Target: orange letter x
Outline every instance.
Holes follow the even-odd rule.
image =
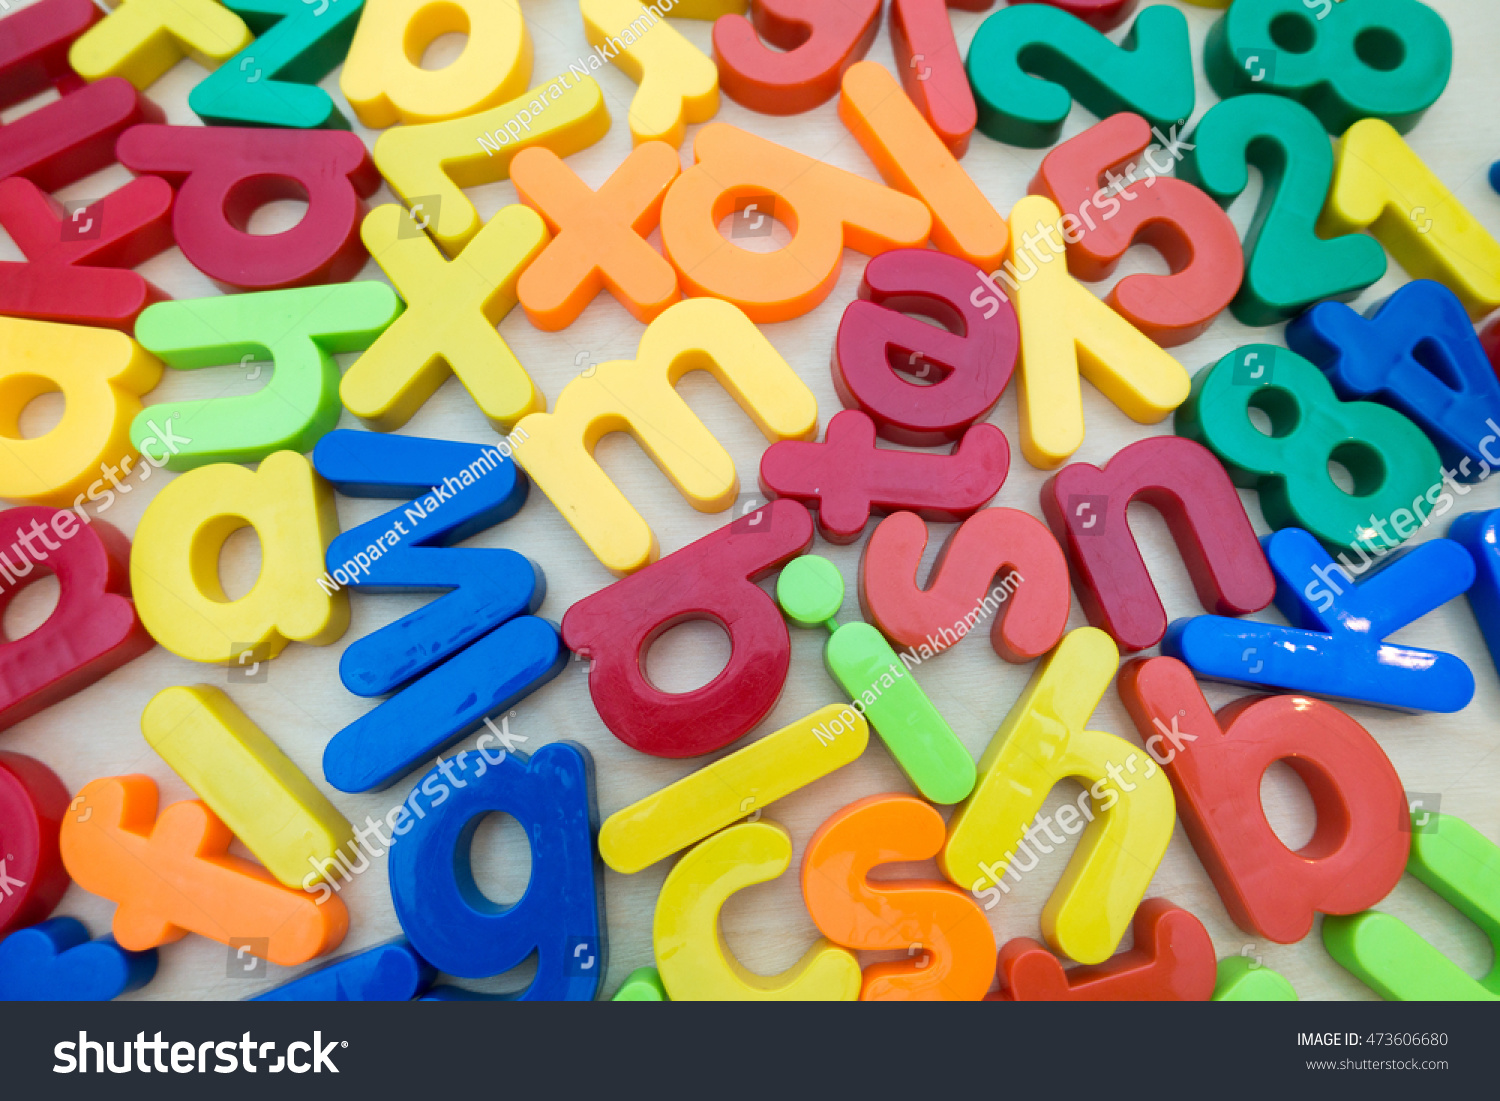
[[[523,273],[518,286],[518,299],[531,322],[539,329],[556,332],[571,324],[604,286],[640,321],[648,323],[679,298],[675,269],[644,240],[658,225],[664,194],[681,170],[677,151],[665,142],[651,141],[638,145],[597,192],[590,190],[554,152],[539,145],[520,151],[511,163],[511,178],[522,202],[538,211],[555,237]]]

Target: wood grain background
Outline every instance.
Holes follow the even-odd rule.
[[[294,644],[272,663],[265,683],[229,686],[224,668],[187,662],[159,647],[63,703],[0,735],[0,746],[45,760],[73,791],[97,776],[143,772],[158,781],[164,803],[193,795],[141,738],[139,716],[148,699],[168,685],[219,684],[320,785],[321,755],[330,737],[372,705],[342,689],[336,669],[343,646],[425,602],[422,595],[354,595],[351,627],[340,642],[323,648]],[[1467,603],[1457,600],[1394,636],[1396,641],[1453,652],[1471,664],[1479,686],[1472,704],[1459,715],[1406,715],[1355,705],[1346,709],[1382,743],[1409,791],[1440,794],[1442,808],[1500,841],[1500,744],[1493,717],[1500,706],[1500,682]],[[1500,234],[1500,200],[1485,180],[1490,162],[1500,156],[1500,15],[1492,0],[1429,0],[1454,30],[1454,72],[1447,90],[1408,141],[1490,232]],[[866,794],[910,789],[877,738],[858,762],[772,806],[766,815],[789,828],[796,847],[792,872],[733,896],[722,918],[727,942],[748,967],[769,974],[794,964],[817,933],[802,906],[795,870],[808,837],[833,811]],[[602,817],[681,777],[702,763],[654,760],[624,747],[599,722],[586,690],[586,664],[575,661],[558,678],[520,704],[510,725],[531,750],[559,738],[579,741],[594,754]],[[1295,946],[1257,942],[1233,926],[1179,826],[1148,893],[1187,907],[1206,923],[1220,957],[1247,953],[1287,976],[1303,998],[1369,998],[1374,995],[1326,955],[1317,930]],[[632,357],[643,328],[605,293],[562,333],[541,333],[516,309],[499,329],[550,401],[587,363]],[[1034,670],[1001,663],[980,637],[917,669],[918,680],[977,758]],[[541,613],[557,622],[571,604],[612,581],[547,499],[535,490],[519,517],[474,539],[471,545],[511,547],[542,563],[550,587]],[[694,512],[631,440],[618,434],[601,442],[598,458],[657,532],[664,555],[686,545],[728,520]],[[244,976],[219,943],[192,935],[161,950],[159,977],[135,998],[238,999],[290,979],[291,968]],[[762,327],[768,338],[816,393],[823,423],[840,408],[829,377],[829,354],[841,311],[854,298],[865,257],[847,251],[838,284],[823,306],[794,321]],[[651,913],[669,861],[631,877],[605,872],[609,943],[607,997],[631,969],[651,962]],[[725,99],[717,118],[874,180],[877,174],[829,104],[791,118],[761,116]],[[1381,907],[1404,919],[1474,976],[1488,970],[1491,952],[1481,933],[1409,875]],[[683,690],[710,680],[727,658],[727,639],[716,625],[690,624],[674,629],[650,651],[649,675],[666,690]],[[686,377],[680,391],[733,455],[742,480],[741,503],[752,500],[763,439],[743,412],[706,374]],[[532,85],[544,83],[587,52],[577,5],[566,0],[526,0],[523,11],[536,48]],[[496,900],[519,898],[530,868],[525,838],[514,821],[496,814],[482,825],[472,861],[480,883]],[[1007,147],[976,134],[963,165],[1001,212],[1022,196],[1045,151]],[[821,662],[821,633],[793,631],[794,665],[779,705],[753,738],[840,697]],[[1201,611],[1164,524],[1150,507],[1133,506],[1130,521],[1172,618]],[[632,148],[625,117],[635,85],[609,65],[596,73],[614,122],[606,138],[567,161],[591,187],[599,186]],[[341,893],[352,914],[345,950],[362,948],[398,933],[382,858]],[[1040,935],[1037,917],[1069,854],[1057,851],[988,913],[998,939]],[[403,431],[480,443],[496,438],[462,387],[450,379]],[[1295,848],[1311,836],[1314,818],[1307,791],[1283,764],[1262,781],[1263,803],[1280,836]],[[1074,459],[1101,464],[1124,445],[1171,426],[1138,427],[1086,385],[1087,440]],[[246,394],[265,384],[236,365],[188,372],[167,371],[151,402]],[[1012,473],[994,503],[1038,513],[1038,490],[1047,474],[1028,465],[1017,450],[1015,386],[989,418],[1013,440]],[[1281,330],[1250,330],[1226,314],[1201,338],[1172,352],[1192,372],[1249,341],[1281,341]],[[144,273],[176,299],[221,293],[174,248],[143,266]],[[198,125],[185,100],[204,71],[185,60],[147,91],[175,124]],[[259,569],[259,542],[249,528],[230,538],[220,568],[231,597],[247,591]],[[50,577],[25,589],[3,617],[9,638],[35,628],[57,599]],[[131,534],[151,499],[173,475],[157,471],[119,499],[104,517]],[[325,788],[351,821],[383,817],[409,789],[409,780],[386,792],[354,797]],[[82,918],[96,936],[106,931],[114,905],[72,887],[57,912]],[[1217,100],[1202,73],[1201,44],[1218,12],[1186,5],[1199,79],[1196,119]],[[59,193],[60,199],[97,199],[130,178],[118,164]],[[820,542],[813,549],[835,561],[851,588],[842,619],[859,614],[852,592],[861,544],[840,549]],[[1114,690],[1110,690],[1090,726],[1138,740]],[[295,224],[303,204],[280,202],[257,213],[251,229],[269,233]],[[61,416],[60,395],[51,395],[25,411],[24,433],[38,435]],[[485,220],[517,197],[510,182],[469,190]],[[1475,487],[1451,514],[1500,506],[1500,478]],[[380,513],[388,503],[338,499],[345,529]],[[491,990],[517,990],[531,980],[532,964],[470,986]],[[1409,278],[1393,261],[1387,277],[1360,297],[1360,309],[1380,300]],[[456,58],[464,39],[445,35],[426,54],[429,68]],[[1167,270],[1155,252],[1136,247],[1120,272]],[[1229,213],[1243,231],[1261,189],[1252,168],[1252,186]],[[711,24],[674,19],[672,24],[707,53]],[[951,12],[963,49],[986,14]],[[885,25],[869,57],[895,68]],[[937,875],[931,864],[883,869],[886,876]],[[1072,137],[1095,120],[1076,107],[1064,133]],[[1210,684],[1206,694],[1215,708],[1242,693]],[[1079,794],[1070,781],[1051,794],[1048,811]],[[923,576],[949,527],[934,524]],[[1254,493],[1244,500],[1258,530],[1266,531]],[[334,71],[323,83],[349,117]],[[779,235],[750,243],[776,248],[788,238]],[[1442,536],[1447,518],[1416,537]],[[1,259],[21,258],[7,237]],[[360,278],[384,278],[372,261]],[[1085,625],[1075,602],[1069,626]],[[688,164],[694,126],[681,153]],[[373,202],[394,201],[384,186]],[[35,105],[5,112],[5,122]]]

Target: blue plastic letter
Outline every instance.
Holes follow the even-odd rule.
[[[408,834],[390,850],[390,884],[397,917],[415,949],[442,972],[465,978],[487,977],[513,969],[535,952],[538,957],[535,979],[523,993],[501,997],[532,1001],[591,1000],[596,996],[607,960],[603,904],[602,866],[595,856],[594,835],[597,827],[592,758],[586,749],[570,741],[546,745],[528,759],[515,751],[502,753],[500,762],[459,782],[449,762],[427,774],[420,786],[428,806]],[[469,851],[476,828],[488,812],[510,813],[525,829],[531,848],[531,874],[524,896],[512,906],[501,906],[482,895],[473,878]],[[451,987],[439,987],[427,995],[430,1000],[460,999],[473,994]],[[424,807],[415,788],[411,797],[414,807]]]
[[[1162,653],[1185,662],[1200,677],[1300,692],[1412,711],[1455,712],[1468,705],[1475,691],[1474,677],[1465,663],[1453,655],[1386,643],[1385,638],[1469,589],[1476,570],[1467,550],[1449,539],[1436,539],[1393,555],[1356,586],[1349,571],[1362,568],[1342,553],[1340,566],[1314,537],[1302,529],[1286,528],[1261,540],[1278,582],[1276,604],[1292,627],[1207,615],[1174,621],[1162,643]]]
[[[1430,280],[1418,280],[1402,286],[1367,319],[1342,302],[1328,301],[1315,306],[1288,324],[1285,335],[1287,346],[1325,371],[1341,401],[1376,400],[1405,414],[1430,437],[1454,480],[1467,483],[1479,481],[1500,463],[1500,427],[1500,384],[1463,306],[1450,289]]]
[[[566,663],[566,651],[554,625],[533,615],[546,593],[541,568],[517,552],[499,548],[452,548],[454,544],[511,517],[525,502],[529,483],[514,461],[497,447],[340,429],[323,437],[312,454],[316,470],[346,495],[411,501],[337,537],[326,552],[331,583],[369,592],[451,590],[430,603],[348,646],[340,662],[340,676],[346,688],[361,696],[398,693],[339,732],[325,749],[324,770],[329,784],[348,793],[382,789],[554,677]]]
[[[133,953],[120,947],[110,935],[91,941],[86,927],[74,917],[57,917],[15,932],[0,943],[0,1001],[107,1001],[148,984],[156,973],[158,960],[156,949]]]
[[[436,970],[418,955],[404,937],[398,937],[363,951],[337,958],[251,1000],[262,1001],[409,1001],[432,985]]]

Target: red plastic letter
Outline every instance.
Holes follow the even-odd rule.
[[[814,109],[838,93],[843,72],[868,51],[878,31],[881,0],[843,0],[810,4],[805,0],[752,0],[753,25],[742,15],[723,15],[715,22],[712,33],[713,49],[723,91],[737,102],[764,114],[791,115]],[[777,48],[771,49],[758,40],[757,33]]]
[[[836,414],[828,424],[823,442],[784,440],[771,445],[762,456],[759,485],[768,496],[788,497],[818,509],[818,532],[831,543],[848,544],[859,538],[872,512],[912,511],[922,518],[937,521],[960,521],[984,506],[1003,485],[1009,466],[1009,445],[1001,429],[987,422],[970,427],[949,456],[876,448],[874,421],[858,410],[846,410]]]
[[[13,542],[0,555],[0,610],[37,575],[55,573],[60,589],[57,605],[46,621],[33,632],[15,641],[0,641],[0,731],[82,690],[156,645],[139,620],[129,594],[129,542],[120,531],[101,519],[82,525],[74,512],[29,505],[0,513],[0,538],[14,531]],[[39,553],[28,555],[22,547],[21,536]],[[45,540],[61,546],[49,551]]]
[[[874,422],[879,436],[906,445],[933,446],[957,440],[971,423],[987,414],[998,401],[1013,372],[1020,338],[1014,307],[1006,300],[988,315],[969,300],[976,283],[974,265],[944,253],[923,249],[899,249],[879,254],[867,264],[857,299],[846,308],[838,329],[832,366],[834,384],[845,407],[862,409]],[[945,327],[941,330],[905,315],[906,311],[928,317]],[[899,371],[930,381],[926,387],[904,380]]]
[[[1162,347],[1185,343],[1202,334],[1238,291],[1245,266],[1238,233],[1225,211],[1204,192],[1186,181],[1160,175],[1136,177],[1137,163],[1154,140],[1150,125],[1137,114],[1121,113],[1100,122],[1048,153],[1030,187],[1031,193],[1050,197],[1062,211],[1069,270],[1079,279],[1092,282],[1108,278],[1136,239],[1157,249],[1171,268],[1172,275],[1138,274],[1125,277],[1111,290],[1106,303]]]
[[[60,856],[59,835],[62,819],[68,808],[68,792],[60,779],[45,765],[31,757],[0,751],[0,939],[15,930],[45,920],[61,900],[70,882]]]
[[[240,289],[262,290],[347,281],[357,275],[367,256],[358,232],[366,208],[361,199],[374,193],[381,181],[361,138],[345,131],[151,125],[134,127],[120,138],[117,149],[120,162],[135,173],[160,175],[177,189],[172,233],[187,259],[211,278]],[[248,219],[259,206],[281,199],[304,199],[308,208],[297,226],[277,234],[253,235],[247,232]]]
[[[115,141],[125,129],[143,122],[160,122],[163,116],[159,108],[141,96],[129,82],[115,76],[87,86],[68,63],[69,46],[102,15],[90,0],[46,0],[6,16],[0,36],[0,109],[11,107],[53,87],[62,97],[0,127],[0,179],[21,175],[48,191],[58,190],[115,162]]]
[[[802,505],[780,500],[735,521],[573,605],[564,616],[561,631],[566,646],[590,660],[589,691],[602,721],[624,744],[655,757],[690,758],[722,748],[748,732],[768,714],[779,698],[790,664],[790,638],[778,604],[754,583],[808,549],[812,541],[812,520]],[[731,636],[731,656],[725,668],[713,681],[687,693],[665,693],[652,686],[643,673],[644,653],[655,639],[677,624],[696,619],[715,621]]]
[[[970,11],[985,11],[994,0],[892,0],[890,11],[890,34],[897,70],[906,93],[957,159],[966,153],[970,135],[977,124],[977,109],[947,11],[949,7]]]
[[[1401,780],[1379,745],[1358,723],[1330,703],[1301,696],[1250,696],[1231,703],[1214,716],[1186,665],[1168,657],[1127,662],[1118,675],[1118,691],[1151,753],[1169,776],[1182,824],[1233,920],[1243,929],[1283,944],[1299,941],[1311,931],[1315,913],[1353,914],[1375,905],[1396,887],[1410,848],[1409,817]],[[1278,759],[1292,767],[1312,794],[1317,820],[1314,836],[1303,849],[1293,853],[1279,840],[1265,817],[1260,794],[1261,776]]]
[[[1122,23],[1135,9],[1138,0],[1008,0],[1010,4],[1023,3],[1044,3],[1073,15],[1098,30],[1107,31]]]
[[[975,513],[952,533],[937,557],[927,589],[918,587],[917,571],[929,537],[923,520],[908,511],[891,515],[878,525],[865,548],[860,571],[860,600],[865,615],[898,647],[914,649],[923,645],[938,653],[962,638],[987,613],[995,616],[990,638],[997,654],[1010,663],[1028,662],[1052,649],[1065,632],[1071,600],[1066,559],[1046,526],[1027,513],[1010,508],[990,508]],[[992,590],[987,587],[999,574],[1005,574]],[[1014,604],[1004,603],[1014,593]]]
[[[1016,938],[1006,943],[999,952],[997,969],[1002,989],[988,1000],[1041,1001],[1208,1001],[1214,991],[1217,965],[1212,940],[1201,922],[1193,915],[1162,898],[1142,901],[1133,919],[1134,947],[1098,965],[1064,969],[1060,961],[1041,943],[1031,938]]]
[[[1079,600],[1091,624],[1105,630],[1124,651],[1137,651],[1157,644],[1165,634],[1168,619],[1126,521],[1129,503],[1138,499],[1160,510],[1183,556],[1203,608],[1220,615],[1241,616],[1264,608],[1275,596],[1275,581],[1239,496],[1223,466],[1205,448],[1185,438],[1164,436],[1143,439],[1122,449],[1101,468],[1075,462],[1049,479],[1040,490],[1043,513],[1069,556]]]
[[[62,206],[22,176],[0,181],[0,222],[27,258],[26,262],[0,262],[0,313],[62,323],[103,325],[131,334],[136,317],[147,306],[168,296],[131,269],[172,245],[169,214],[174,193],[166,182],[154,177],[139,178],[68,217]]]

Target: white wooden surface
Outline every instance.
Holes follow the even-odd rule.
[[[336,667],[344,645],[421,604],[424,596],[355,596],[351,629],[332,647],[291,646],[271,666],[266,683],[227,687],[224,668],[187,662],[158,647],[85,691],[0,735],[0,747],[36,756],[56,770],[73,791],[97,776],[143,772],[158,781],[164,804],[192,794],[141,738],[137,719],[149,698],[168,685],[217,683],[320,784],[321,756],[328,739],[371,705],[342,689]],[[1471,663],[1479,687],[1473,703],[1461,714],[1408,716],[1355,705],[1347,708],[1383,745],[1410,791],[1441,793],[1442,807],[1500,841],[1500,741],[1492,718],[1500,705],[1500,681],[1466,602],[1456,601],[1394,636],[1401,642],[1450,651]],[[1491,0],[1430,0],[1455,32],[1454,72],[1447,91],[1408,140],[1490,232],[1500,234],[1500,198],[1485,181],[1488,165],[1500,155],[1500,14]],[[789,827],[796,849],[790,873],[734,896],[723,913],[727,942],[750,968],[770,974],[794,964],[816,933],[802,905],[795,873],[803,845],[823,819],[858,797],[910,788],[877,739],[859,762],[771,807],[766,815]],[[575,661],[556,680],[521,703],[510,725],[531,750],[558,739],[577,739],[594,753],[602,817],[685,774],[702,763],[655,760],[624,747],[599,722],[587,694],[585,664]],[[1328,957],[1316,931],[1296,946],[1259,943],[1233,926],[1180,827],[1148,892],[1187,907],[1206,923],[1221,957],[1246,952],[1287,976],[1303,998],[1369,998],[1373,994]],[[981,636],[917,670],[918,679],[977,758],[1034,670],[999,662]],[[587,363],[632,356],[643,327],[605,294],[561,334],[539,333],[516,309],[499,329],[550,400]],[[550,587],[541,613],[557,622],[571,604],[612,580],[539,491],[516,519],[476,538],[472,545],[513,547],[543,564]],[[598,449],[599,458],[656,530],[664,554],[688,544],[728,520],[694,512],[628,437],[611,436]],[[838,284],[824,305],[795,321],[763,327],[769,339],[818,396],[821,423],[839,409],[827,362],[842,308],[854,297],[865,258],[847,251]],[[162,950],[158,979],[135,997],[233,999],[251,995],[296,973],[273,966],[265,977],[233,978],[224,946],[192,935]],[[610,961],[603,994],[610,995],[631,969],[651,962],[651,913],[669,861],[632,877],[605,872]],[[879,178],[829,104],[791,119],[756,115],[725,98],[717,117],[869,178]],[[1490,950],[1478,930],[1408,875],[1384,904],[1476,976],[1489,968]],[[710,680],[727,656],[727,639],[715,625],[691,623],[662,638],[649,657],[651,677],[668,690],[683,690]],[[734,456],[748,501],[764,440],[730,398],[703,373],[686,378],[681,391]],[[524,13],[536,47],[532,84],[542,83],[588,52],[577,6],[567,0],[525,0]],[[481,828],[473,860],[480,883],[498,900],[519,898],[530,867],[523,835],[515,822],[497,814]],[[1006,212],[1026,188],[1045,151],[1004,147],[976,133],[964,165],[998,209]],[[793,631],[794,666],[779,704],[756,737],[839,697],[821,662],[821,633]],[[1070,839],[988,913],[998,940],[1039,934],[1038,915],[1077,840]],[[1160,516],[1136,505],[1130,519],[1172,618],[1201,611]],[[568,160],[590,186],[598,187],[631,149],[625,116],[635,86],[622,72],[607,66],[598,73],[614,123],[604,140]],[[342,892],[352,917],[344,952],[397,934],[382,858]],[[495,437],[461,386],[451,378],[403,431],[482,443]],[[1313,814],[1307,792],[1284,765],[1276,765],[1263,780],[1263,801],[1281,837],[1296,848],[1312,834]],[[1074,458],[1099,464],[1132,440],[1171,428],[1137,426],[1086,385],[1087,442]],[[1038,512],[1038,490],[1046,475],[1019,456],[1014,385],[990,417],[1013,440],[1013,470],[994,503]],[[166,374],[152,402],[249,393],[265,382],[228,367]],[[1250,330],[1225,314],[1204,337],[1173,352],[1191,371],[1246,342],[1281,339],[1280,329]],[[176,299],[220,293],[173,248],[141,269]],[[203,70],[185,60],[147,91],[174,124],[197,125],[185,99]],[[258,573],[259,543],[248,530],[233,536],[220,562],[231,597],[246,591]],[[57,597],[49,578],[24,591],[4,617],[9,635],[35,628]],[[131,534],[152,497],[172,475],[159,471],[120,500],[104,517]],[[409,781],[387,792],[354,797],[326,789],[351,821],[383,817],[408,791]],[[57,912],[81,917],[97,936],[106,930],[114,906],[73,886]],[[1217,101],[1201,72],[1202,42],[1218,12],[1185,5],[1199,74],[1196,118]],[[836,562],[850,586],[843,618],[859,614],[853,593],[860,548],[819,543],[813,549]],[[60,192],[61,199],[97,199],[129,178],[118,165]],[[1109,691],[1091,726],[1137,738],[1114,690]],[[517,197],[504,181],[468,192],[485,219]],[[255,216],[255,232],[284,229],[300,217],[300,204],[281,202]],[[61,415],[55,394],[26,411],[26,433],[37,435]],[[1453,512],[1500,506],[1500,479],[1476,487]],[[376,515],[387,503],[339,498],[345,529]],[[1356,305],[1375,303],[1408,279],[1396,263]],[[473,986],[491,990],[519,989],[531,978],[532,964]],[[1121,272],[1166,270],[1157,254],[1137,247]],[[704,52],[710,51],[710,23],[672,20]],[[1260,191],[1257,178],[1230,213],[1243,230]],[[429,66],[455,57],[463,39],[451,35],[428,50]],[[985,15],[951,12],[963,49]],[[885,25],[869,57],[894,67]],[[1076,107],[1064,135],[1075,135],[1095,120]],[[1216,708],[1241,693],[1212,684],[1207,697]],[[1052,794],[1048,811],[1079,794],[1070,781]],[[948,528],[934,524],[923,575]],[[351,118],[333,74],[321,82]],[[1258,530],[1266,531],[1253,492],[1245,502]],[[931,864],[882,874],[937,876]],[[1446,519],[1416,538],[1441,536]],[[384,278],[372,261],[360,278]],[[1070,627],[1086,623],[1075,602]],[[3,258],[21,258],[7,238]]]

